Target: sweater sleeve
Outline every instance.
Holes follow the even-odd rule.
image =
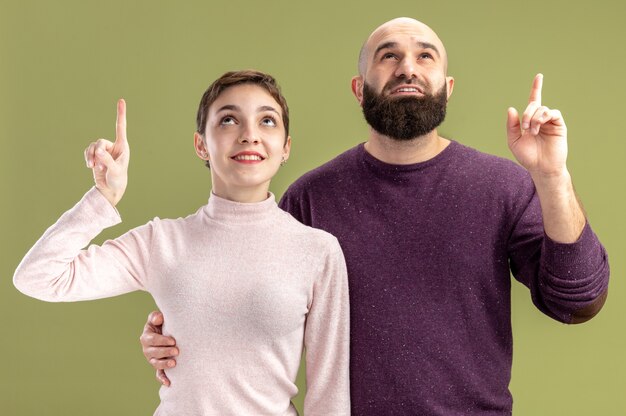
[[[145,290],[146,271],[149,259],[149,250],[153,232],[152,223],[134,229],[114,240],[106,241],[102,246],[92,245],[85,249],[89,242],[105,228],[118,224],[121,220],[117,211],[101,194],[96,188],[92,188],[73,208],[63,214],[55,224],[50,227],[28,252],[17,268],[13,278],[14,284],[22,293],[41,300],[53,302],[68,301],[77,301],[110,297],[136,290]]]
[[[553,241],[544,232],[539,201],[537,196],[534,192],[532,197],[515,226],[509,242],[509,254],[511,269],[515,277],[529,288],[533,302],[541,311],[559,321],[572,324],[574,314],[591,306],[606,294],[609,278],[609,268],[607,253],[587,222],[578,240],[574,243],[564,244]]]
[[[350,414],[349,365],[349,305],[347,272],[344,258],[337,240],[333,239],[334,243],[331,251],[327,257],[325,267],[322,274],[314,284],[312,301],[306,320],[305,334],[307,391],[304,401],[304,416],[324,416],[328,415],[341,416]]]

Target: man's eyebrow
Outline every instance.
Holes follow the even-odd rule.
[[[384,49],[389,49],[393,48],[397,46],[397,42],[390,41],[382,44],[377,47],[373,56],[377,56],[380,51]]]
[[[416,43],[420,48],[427,49],[431,49],[440,57],[440,53],[436,46],[429,42],[419,41]],[[382,44],[377,47],[374,54],[374,58],[381,50],[387,49],[391,49],[397,46],[397,42],[391,41]]]
[[[420,47],[424,49],[433,49],[439,57],[440,53],[436,46],[433,44],[428,42],[418,41],[417,44]]]

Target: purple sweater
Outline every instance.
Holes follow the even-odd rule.
[[[453,141],[443,152],[427,162],[409,165],[389,165],[370,156],[361,144],[300,178],[287,191],[279,205],[303,223],[330,232],[338,238],[347,262],[350,292],[351,334],[350,384],[353,416],[418,415],[510,415],[512,410],[512,398],[508,389],[512,362],[512,335],[510,317],[510,274],[529,288],[533,302],[542,312],[562,322],[569,322],[572,313],[586,306],[606,290],[608,283],[608,265],[605,250],[587,224],[578,242],[560,245],[544,235],[539,202],[531,179],[525,170],[511,161],[482,153]]]

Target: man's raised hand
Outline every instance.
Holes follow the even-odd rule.
[[[528,105],[520,121],[517,111],[512,108],[508,108],[507,133],[509,147],[520,164],[529,171],[535,186],[540,201],[544,228],[547,236],[560,243],[573,243],[580,237],[586,221],[582,208],[575,194],[570,176],[566,166],[567,150],[567,130],[561,113],[557,110],[547,108],[541,104],[541,95],[543,76],[539,73],[535,78],[532,86]]]
[[[566,172],[567,144],[567,129],[563,118],[559,110],[549,108],[541,104],[541,95],[543,79],[543,74],[537,74],[534,79],[529,99],[529,103],[520,120],[517,110],[513,108],[508,108],[507,127],[508,145],[518,162],[529,171],[534,178],[541,177],[550,177],[562,175]]]
[[[92,142],[85,150],[84,154],[87,167],[92,169],[94,179],[96,188],[102,193],[114,207],[122,197],[126,188],[128,178],[127,174],[130,152],[126,132],[126,102],[121,98],[117,103],[116,137],[114,142],[104,139],[99,139],[95,142]]]

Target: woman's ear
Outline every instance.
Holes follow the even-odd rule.
[[[200,159],[207,161],[209,160],[209,156],[203,136],[197,132],[195,132],[194,135],[194,145],[196,153]]]
[[[283,154],[282,159],[285,163],[288,159],[290,154],[291,144],[291,136],[287,136],[283,149]]]

